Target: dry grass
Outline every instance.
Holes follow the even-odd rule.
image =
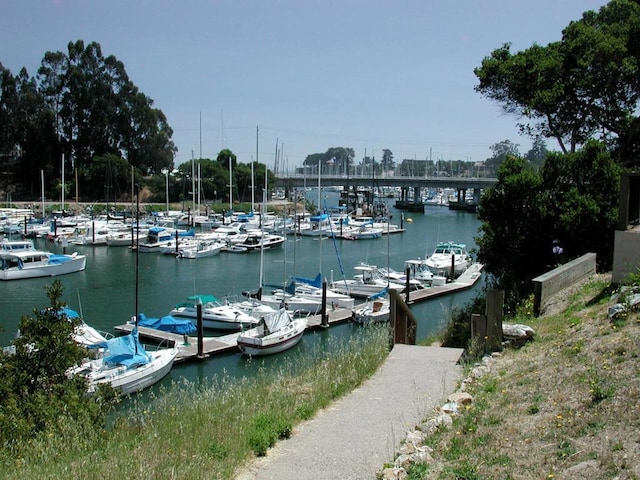
[[[608,277],[599,276],[580,286],[563,292],[556,303],[540,318],[517,318],[517,322],[530,324],[536,331],[535,341],[518,350],[505,350],[500,357],[491,362],[491,372],[472,384],[470,392],[474,397],[474,404],[457,417],[451,430],[441,432],[430,438],[436,462],[422,478],[489,479],[639,479],[640,472],[640,314],[633,313],[620,320],[610,321],[606,308],[611,304]]]

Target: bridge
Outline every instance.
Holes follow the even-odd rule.
[[[497,178],[475,177],[432,176],[428,177],[385,175],[373,178],[371,176],[321,175],[320,178],[309,175],[300,174],[276,175],[276,188],[283,188],[287,193],[292,190],[310,187],[342,186],[346,190],[357,190],[361,187],[366,188],[399,187],[401,191],[400,199],[396,203],[396,207],[412,210],[422,209],[423,205],[421,200],[423,189],[440,189],[451,188],[456,190],[458,200],[453,207],[450,203],[451,208],[459,207],[466,210],[474,210],[479,201],[481,191],[494,186],[497,182]],[[465,198],[467,190],[473,190],[473,202],[466,202]]]

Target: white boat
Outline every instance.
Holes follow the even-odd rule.
[[[357,323],[365,325],[387,321],[390,319],[390,302],[388,296],[388,290],[386,288],[376,294],[369,297],[366,302],[353,309],[352,314],[352,320]]]
[[[85,269],[86,265],[86,255],[80,255],[76,252],[70,255],[64,254],[58,254],[51,252],[32,249],[34,250],[8,251],[4,251],[0,252],[0,280],[11,280],[61,275],[65,274],[74,273]]]
[[[76,311],[68,307],[63,307],[61,313],[67,317],[71,321],[75,323],[73,338],[77,343],[86,347],[92,346],[96,344],[106,342],[107,340],[107,334],[102,333],[85,323],[84,321]]]
[[[332,291],[347,294],[354,297],[362,297],[366,298],[377,293],[385,287],[401,292],[405,289],[404,285],[384,279],[380,274],[376,266],[362,263],[353,268],[359,273],[355,275],[353,279],[346,279],[330,283],[330,287]]]
[[[322,282],[322,275],[319,273],[314,279],[310,279],[301,277],[292,277],[292,279],[295,283],[295,294],[299,296],[314,299],[321,302],[323,293]],[[354,298],[346,294],[336,292],[327,288],[325,294],[327,307],[336,308],[354,309],[355,302]]]
[[[193,229],[187,231],[178,229],[163,227],[153,227],[148,230],[146,238],[138,244],[138,251],[142,253],[159,252],[162,247],[170,243],[175,241],[176,236],[181,237],[193,237],[195,234],[195,230]]]
[[[405,285],[406,289],[407,282],[407,278],[405,273],[395,271],[394,269],[379,267],[378,271],[380,275],[383,279],[387,279],[395,283]],[[418,290],[426,287],[421,281],[410,277],[408,281],[410,291]]]
[[[179,247],[178,254],[179,258],[195,259],[213,256],[217,255],[226,246],[224,243],[208,241],[196,241]]]
[[[249,233],[243,241],[233,244],[237,247],[243,247],[250,251],[256,251],[270,249],[280,247],[283,245],[286,240],[284,236],[259,232]]]
[[[198,302],[201,302],[202,322],[203,328],[222,330],[239,330],[242,328],[253,327],[258,323],[258,319],[246,313],[242,310],[232,305],[226,305],[219,302],[216,297],[209,295],[196,294],[189,297],[186,302],[178,304],[170,311],[169,315],[197,320],[198,314]]]
[[[0,252],[11,252],[29,250],[35,250],[35,247],[33,241],[28,239],[22,240],[9,240],[4,237],[0,243]]]
[[[417,258],[419,259],[410,259],[405,261],[404,264],[405,272],[408,268],[410,278],[419,281],[426,286],[431,286],[442,285],[446,283],[446,277],[434,275],[434,274],[429,268],[425,259]]]
[[[283,289],[276,289],[270,294],[262,294],[259,299],[263,303],[275,309],[279,309],[283,307],[295,314],[316,314],[320,312],[322,307],[321,298],[310,298],[297,295],[298,294],[288,292]]]
[[[277,353],[288,349],[296,345],[301,339],[307,326],[307,318],[293,318],[292,314],[283,307],[276,312],[263,318],[265,319],[256,327],[241,332],[237,339],[238,346],[242,353],[249,356],[267,355]]]
[[[455,278],[462,274],[471,264],[471,259],[464,244],[449,242],[439,242],[430,257],[426,259],[426,263],[430,270],[436,275],[450,277],[452,268],[453,268],[453,277]]]
[[[376,239],[381,237],[383,233],[382,228],[374,227],[372,223],[370,226],[351,227],[343,231],[342,238],[350,240],[372,239]]]
[[[112,338],[97,346],[104,349],[104,354],[97,359],[88,361],[69,370],[69,374],[82,376],[88,381],[88,391],[93,393],[100,384],[109,384],[121,393],[125,395],[137,392],[154,384],[163,378],[170,371],[179,350],[175,348],[146,351],[139,341],[137,327],[128,335]]]

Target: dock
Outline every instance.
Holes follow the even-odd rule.
[[[198,358],[198,338],[158,330],[145,327],[137,327],[140,338],[160,344],[178,348],[179,352],[175,361],[177,363],[195,360],[202,360],[211,356],[238,352],[237,339],[240,332],[235,332],[228,334],[214,337],[208,336],[203,338],[203,356]],[[413,291],[409,293],[409,305],[470,288],[480,279],[483,266],[477,263],[471,265],[463,274],[454,281],[446,284]],[[349,309],[335,308],[327,312],[328,326],[344,323],[350,321],[353,313]],[[325,328],[322,324],[322,316],[318,314],[308,316],[307,330]],[[134,326],[133,324],[125,324],[114,327],[116,331],[125,334],[130,333]]]

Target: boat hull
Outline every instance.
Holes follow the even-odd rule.
[[[0,269],[0,280],[4,281],[53,276],[63,275],[78,272],[84,270],[86,266],[86,255],[75,255],[63,263],[57,264],[48,263],[19,266]]]
[[[261,336],[259,334],[261,327],[256,327],[245,332],[238,337],[238,346],[242,353],[249,356],[260,356],[269,355],[281,352],[291,348],[297,344],[303,337],[306,327],[306,319],[295,319],[287,327],[269,335]]]
[[[94,392],[99,385],[104,384],[110,385],[116,390],[125,396],[142,390],[160,381],[171,369],[178,353],[178,349],[172,348],[148,352],[152,359],[149,363],[132,368],[128,368],[121,365],[93,370],[93,365],[100,365],[95,361],[86,363],[73,373],[84,375],[87,379],[89,392]]]

